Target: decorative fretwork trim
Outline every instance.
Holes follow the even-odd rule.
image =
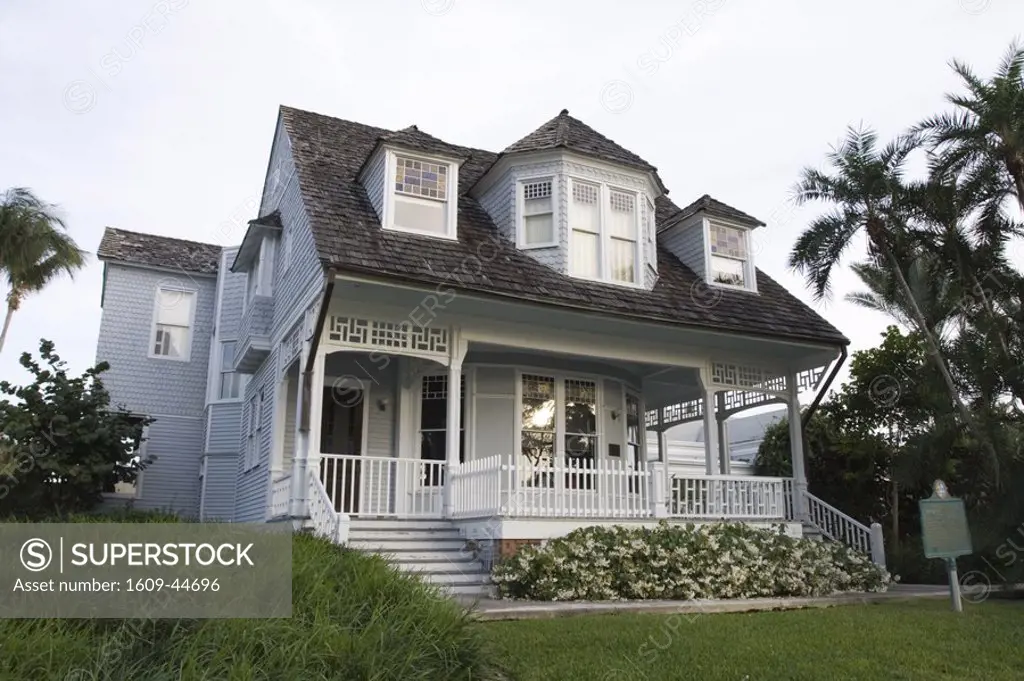
[[[783,396],[787,380],[783,376],[765,379],[763,384],[756,384],[755,390],[732,390],[724,391],[724,414],[728,416],[751,408],[769,404],[786,402]],[[660,430],[685,423],[701,420],[704,415],[703,400],[699,398],[690,401],[669,405],[660,409],[650,410],[645,414],[645,425],[648,430],[656,428]],[[828,366],[824,366],[800,372],[796,377],[798,391],[803,392],[818,389]],[[713,370],[712,377],[717,378]]]
[[[447,358],[450,346],[450,337],[448,329],[421,326],[406,322],[390,322],[349,317],[330,315],[327,321],[324,340],[327,344],[349,348],[375,350],[393,354],[402,354],[412,356],[424,356],[434,358]]]

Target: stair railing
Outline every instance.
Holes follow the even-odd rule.
[[[314,533],[339,544],[347,543],[349,531],[349,519],[347,515],[336,511],[333,503],[315,469],[309,473],[310,485],[309,514]]]
[[[815,527],[824,536],[834,541],[839,541],[856,550],[871,556],[873,562],[881,566],[885,566],[885,554],[881,525],[874,522],[870,527],[849,516],[805,490],[802,495],[807,516],[805,520]]]

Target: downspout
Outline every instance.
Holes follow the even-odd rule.
[[[810,419],[816,411],[825,395],[830,388],[840,369],[849,354],[845,345],[840,347],[840,353],[839,357],[825,381],[818,390],[812,402],[808,408],[801,416],[801,434],[802,438],[806,443],[806,427]]]

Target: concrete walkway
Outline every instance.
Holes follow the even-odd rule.
[[[544,602],[483,599],[475,602],[474,615],[481,620],[505,620],[538,619],[586,615],[625,613],[670,614],[701,614],[799,609],[912,600],[924,598],[948,598],[948,587],[923,585],[895,585],[884,593],[852,593],[810,598],[767,598],[673,601],[656,600],[638,601],[576,602]]]

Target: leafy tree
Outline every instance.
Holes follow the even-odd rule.
[[[798,205],[819,200],[832,206],[830,212],[816,218],[799,237],[790,255],[789,265],[805,275],[815,297],[821,300],[829,295],[833,269],[839,264],[855,235],[866,231],[871,263],[886,268],[893,281],[901,303],[925,341],[931,360],[941,376],[947,393],[963,421],[983,444],[995,467],[996,453],[976,419],[965,403],[944,358],[937,337],[920,307],[905,276],[905,265],[914,251],[909,224],[908,193],[902,177],[906,159],[917,143],[914,138],[900,138],[879,150],[874,131],[850,128],[845,140],[827,156],[834,172],[830,174],[806,167],[794,191]]]
[[[12,188],[0,195],[0,273],[7,279],[9,290],[6,298],[7,310],[0,336],[0,351],[2,351],[14,312],[18,310],[26,295],[42,290],[51,280],[63,273],[71,276],[84,265],[84,253],[65,232],[65,226],[53,205],[45,203],[26,188]]]
[[[111,408],[109,395],[99,377],[110,366],[101,362],[76,379],[67,375],[66,364],[54,351],[53,342],[42,340],[39,347],[41,364],[28,353],[21,354],[20,364],[34,376],[33,382],[18,387],[6,381],[0,382],[0,395],[8,395],[0,403],[0,516],[12,513],[34,516],[58,515],[91,509],[102,500],[102,493],[120,482],[132,483],[147,463],[136,456],[144,428],[152,419],[134,416],[122,408]]]
[[[927,118],[915,128],[915,132],[923,133],[936,153],[933,166],[938,175],[953,173],[974,179],[987,177],[994,178],[1001,196],[1015,195],[1020,205],[1024,209],[1024,47],[1016,43],[1011,45],[995,74],[987,80],[980,78],[967,64],[954,60],[950,66],[959,75],[966,90],[964,94],[947,94],[947,100],[954,105],[955,110]]]

